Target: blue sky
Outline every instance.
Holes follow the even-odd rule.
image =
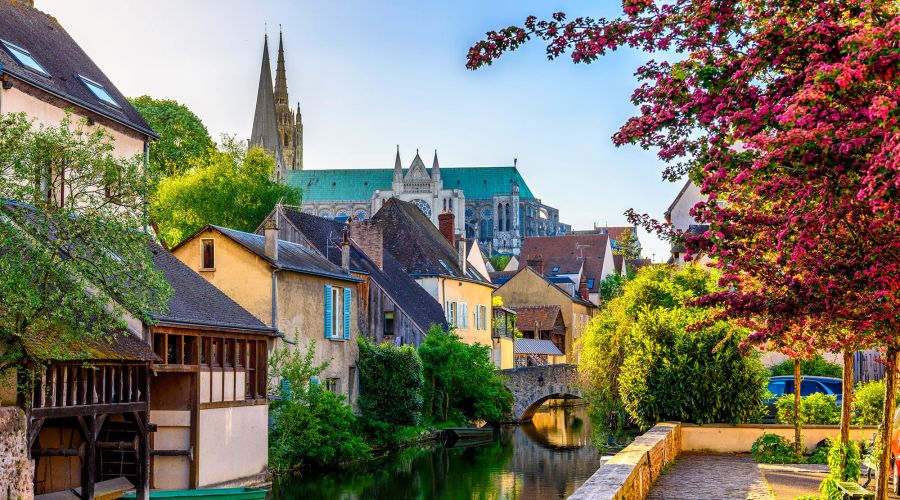
[[[609,138],[635,110],[628,99],[636,85],[633,72],[648,56],[632,52],[620,52],[591,65],[574,65],[567,59],[547,62],[540,42],[508,55],[493,66],[473,72],[465,69],[466,50],[488,30],[520,22],[531,13],[545,18],[558,9],[574,15],[615,16],[620,4],[614,1],[411,1],[341,1],[157,0],[150,2],[111,0],[36,0],[36,7],[56,17],[125,94],[175,99],[189,106],[205,123],[215,139],[224,133],[249,137],[257,87],[264,28],[268,25],[273,62],[279,23],[284,34],[290,100],[300,102],[304,120],[305,164],[307,168],[391,167],[397,143],[406,166],[418,147],[428,157],[437,149],[442,166],[510,165],[515,157],[530,189],[547,204],[560,209],[561,219],[577,228],[589,228],[594,224],[625,225],[624,210],[631,208],[660,217],[681,186],[660,180],[662,167],[654,153],[635,146],[616,148]],[[667,244],[641,233],[646,257],[668,258]]]

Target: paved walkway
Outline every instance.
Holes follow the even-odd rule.
[[[671,468],[658,479],[650,492],[649,500],[704,500],[709,499],[732,500],[793,500],[797,497],[806,495],[819,496],[818,486],[827,474],[827,466],[806,464],[756,464],[749,454],[713,454],[683,453]],[[899,498],[891,494],[890,499]]]

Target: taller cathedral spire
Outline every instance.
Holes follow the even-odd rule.
[[[274,155],[276,164],[276,176],[283,177],[285,165],[282,153],[282,145],[279,132],[278,122],[276,118],[275,99],[273,93],[272,81],[267,34],[264,39],[264,43],[256,105],[249,145],[261,147]]]
[[[283,105],[287,107],[289,102],[288,97],[284,54],[282,33],[279,30],[279,42],[274,93],[276,107],[277,106]]]

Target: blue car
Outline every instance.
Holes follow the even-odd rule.
[[[837,378],[817,376],[804,376],[801,376],[800,396],[806,396],[817,393],[821,393],[836,396],[838,406],[842,404],[842,380]],[[770,423],[775,422],[777,415],[777,411],[775,405],[776,401],[785,394],[794,394],[794,378],[791,374],[785,376],[774,376],[769,379],[767,390],[774,395],[766,401],[769,411],[767,418],[764,419],[764,423]]]

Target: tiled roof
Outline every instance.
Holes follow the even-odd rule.
[[[596,304],[593,303],[569,292],[556,283],[550,278],[542,276],[530,267],[524,266],[517,271],[514,277],[521,273],[531,273],[547,283],[559,292],[574,302],[593,308],[597,308]]]
[[[496,272],[491,272],[489,273],[491,281],[496,285],[501,285],[506,282],[515,275],[517,271],[498,271]]]
[[[548,340],[532,339],[519,339],[514,342],[514,354],[550,355],[561,356],[563,354],[554,343]]]
[[[371,259],[355,245],[351,245],[350,269],[356,271],[361,271],[369,274],[371,279],[403,309],[423,332],[427,333],[432,323],[446,328],[446,319],[440,304],[406,273],[394,257],[387,251],[383,252],[382,261],[383,268],[379,269]],[[285,207],[281,212],[287,220],[291,224],[316,246],[318,251],[324,255],[326,243],[330,238],[331,245],[328,251],[329,259],[336,264],[340,264],[342,251],[340,244],[345,223],[335,221],[307,214]]]
[[[0,0],[0,38],[27,50],[38,63],[49,73],[49,77],[33,71],[22,65],[5,50],[0,47],[0,74],[8,74],[81,107],[85,108],[118,122],[141,133],[156,137],[137,110],[133,108],[124,96],[54,18],[21,2]],[[79,75],[101,84],[120,107],[115,108],[104,103],[90,91]],[[98,26],[97,33],[103,35],[102,23],[94,16]]]
[[[102,337],[83,337],[75,338],[52,329],[44,329],[37,333],[28,334],[22,337],[22,345],[29,354],[36,359],[44,361],[126,361],[138,362],[159,360],[147,343],[126,331],[118,331],[112,332]]]
[[[159,321],[183,323],[207,326],[217,326],[226,328],[259,331],[263,333],[275,333],[268,327],[209,282],[200,276],[166,250],[153,243],[151,250],[155,267],[160,271],[174,292],[168,303],[168,313],[153,316]]]
[[[279,240],[278,245],[278,261],[273,261],[266,256],[265,249],[265,236],[235,230],[218,226],[209,226],[220,232],[242,246],[246,248],[261,258],[282,269],[307,274],[315,275],[348,281],[360,281],[340,267],[330,262],[315,251],[295,243]]]
[[[463,274],[459,265],[458,251],[446,239],[432,222],[414,205],[391,197],[371,219],[380,224],[384,235],[384,248],[394,256],[405,271],[410,275],[435,276],[447,276],[490,284],[489,278],[480,276],[471,266],[467,266],[467,273]]]
[[[584,267],[583,276],[589,280],[594,279],[590,292],[597,292],[609,242],[609,236],[597,234],[538,237],[529,237],[524,239],[519,259],[519,269],[527,267],[527,262],[530,258],[538,256],[543,257],[544,274],[548,276],[563,274],[576,274],[580,268],[583,260]],[[560,269],[554,271],[555,266]]]
[[[354,169],[304,170],[287,172],[286,180],[289,185],[303,189],[303,202],[349,200],[370,201],[374,190],[392,190],[393,168],[377,168],[375,169]],[[444,189],[461,189],[467,199],[491,199],[494,194],[511,192],[511,182],[516,181],[519,186],[521,199],[533,199],[534,196],[525,182],[517,167],[508,166],[498,167],[441,167],[440,171]],[[427,169],[430,175],[432,169]]]
[[[536,331],[553,330],[560,316],[561,312],[559,305],[540,305],[536,306],[514,306],[510,308],[516,312],[516,325],[519,330],[526,331]]]

